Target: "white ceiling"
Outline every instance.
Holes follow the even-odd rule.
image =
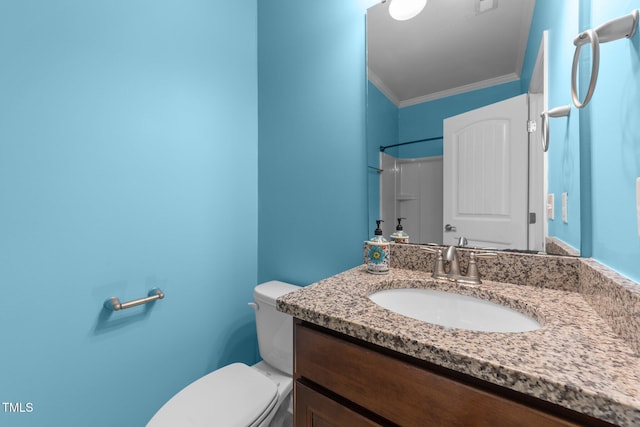
[[[368,77],[392,102],[401,107],[520,79],[535,0],[428,0],[426,7],[418,16],[407,21],[396,21],[388,15],[389,1],[370,7],[367,12],[367,47]],[[493,6],[497,7],[478,14],[477,9]]]

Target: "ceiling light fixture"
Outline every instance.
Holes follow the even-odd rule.
[[[402,21],[410,19],[418,15],[424,8],[426,6],[427,0],[390,0],[389,11],[389,15],[396,20]]]

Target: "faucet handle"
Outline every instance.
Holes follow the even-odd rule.
[[[462,281],[467,284],[477,285],[481,284],[480,276],[476,261],[476,258],[481,257],[490,258],[497,257],[497,253],[491,252],[485,252],[481,253],[471,252],[469,258],[469,263],[466,277]]]
[[[446,278],[447,275],[444,269],[444,265],[443,252],[441,248],[422,247],[422,249],[428,252],[437,254],[434,265],[434,270],[432,276],[435,279],[439,279]]]

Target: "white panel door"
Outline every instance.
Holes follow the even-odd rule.
[[[443,241],[445,245],[455,244],[460,236],[466,237],[470,246],[488,247],[502,249],[508,248],[527,249],[528,219],[528,135],[526,127],[528,112],[527,94],[525,94],[444,120],[443,206]]]

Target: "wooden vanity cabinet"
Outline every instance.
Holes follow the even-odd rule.
[[[610,425],[599,420],[452,371],[315,326],[299,320],[294,320],[294,423],[295,427],[312,426],[316,427],[401,426],[498,426],[539,427],[593,425],[597,426]]]

